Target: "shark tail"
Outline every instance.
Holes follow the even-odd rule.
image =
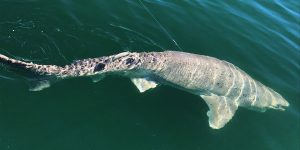
[[[29,85],[29,90],[32,91],[39,91],[48,87],[50,87],[50,83],[57,80],[58,78],[57,74],[58,74],[61,67],[53,65],[42,65],[29,62],[22,61],[7,57],[7,56],[0,54],[0,64],[7,69],[7,70],[12,72],[23,77],[28,81]],[[50,67],[52,71],[50,74],[49,69]]]
[[[0,55],[0,63],[11,67],[21,68],[25,68],[23,67],[27,66],[31,64],[25,62],[13,59],[1,54]]]

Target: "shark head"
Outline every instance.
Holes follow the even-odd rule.
[[[141,60],[139,54],[137,53],[124,52],[114,55],[101,57],[94,67],[93,74],[95,75],[104,77],[107,74],[117,74],[126,75],[131,73],[138,69],[141,64]]]

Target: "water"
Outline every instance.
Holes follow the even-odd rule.
[[[66,0],[47,1],[37,0],[0,0],[0,53],[24,60],[40,63],[61,65],[71,62],[75,59],[115,54],[124,51],[161,51],[169,49],[207,55],[226,60],[240,67],[254,78],[282,94],[290,102],[290,107],[284,112],[270,110],[264,113],[260,113],[240,108],[230,123],[220,130],[214,130],[209,127],[206,114],[208,107],[199,97],[170,87],[162,86],[140,95],[129,79],[113,76],[95,84],[88,78],[81,78],[62,81],[55,84],[50,88],[40,92],[29,92],[25,81],[21,77],[0,69],[0,150],[64,150],[68,149],[77,150],[96,150],[100,149],[111,150],[127,149],[132,150],[198,150],[202,149],[285,150],[299,150],[300,128],[300,80],[299,47],[300,35],[299,31],[300,5],[298,1],[224,2],[202,1],[152,1],[148,0],[126,1],[109,1],[91,0],[87,2]]]

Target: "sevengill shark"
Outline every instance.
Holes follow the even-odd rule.
[[[209,108],[207,114],[209,118],[209,124],[212,129],[220,129],[230,121],[239,106],[263,112],[268,108],[283,110],[290,105],[282,96],[270,88],[255,80],[246,73],[229,62],[212,57],[176,51],[165,51],[163,52],[123,52],[115,55],[92,58],[74,61],[73,63],[64,66],[50,65],[45,65],[22,61],[10,58],[0,54],[0,63],[16,73],[25,76],[31,84],[30,91],[38,91],[48,87],[55,81],[63,79],[87,76],[91,76],[94,82],[99,81],[107,75],[116,74],[130,78],[140,92],[144,92],[159,85],[168,85],[183,90],[201,97],[207,104]]]

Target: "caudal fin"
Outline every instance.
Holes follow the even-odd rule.
[[[7,70],[14,72],[14,73],[22,76],[28,78],[33,78],[31,79],[39,78],[42,76],[42,72],[39,71],[39,67],[40,69],[42,65],[40,65],[32,63],[22,61],[7,57],[7,56],[0,54],[0,64],[1,64],[8,69]]]
[[[7,56],[0,54],[0,63],[10,71],[21,76],[26,78],[28,80],[29,88],[30,91],[39,91],[48,87],[50,87],[50,82],[52,79],[51,77],[44,74],[39,70],[42,70],[42,65],[35,64],[22,61],[7,57]]]
[[[28,65],[29,65],[28,63],[21,61],[10,58],[4,55],[0,54],[0,63],[8,66],[13,68],[17,67],[18,68],[23,68],[27,66]]]

